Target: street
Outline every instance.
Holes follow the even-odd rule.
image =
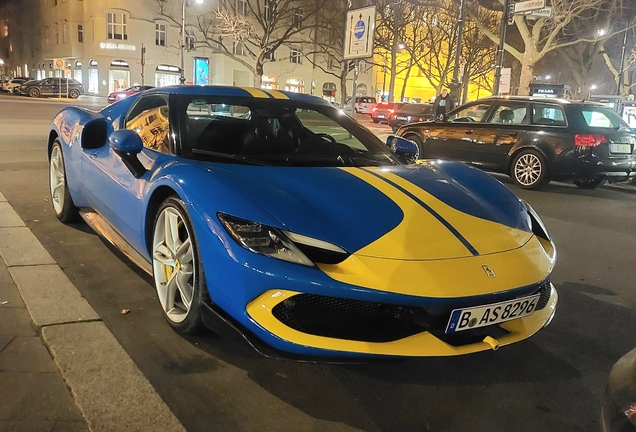
[[[188,431],[348,431],[598,431],[600,410],[607,377],[613,364],[636,345],[636,188],[601,187],[595,190],[580,190],[570,183],[552,183],[541,192],[519,190],[506,175],[496,177],[538,211],[554,238],[558,253],[557,266],[551,278],[560,295],[557,313],[551,325],[528,340],[494,351],[454,358],[439,358],[343,365],[315,364],[266,359],[238,342],[225,340],[209,332],[199,336],[184,338],[173,332],[163,318],[150,278],[83,224],[64,226],[55,217],[49,200],[46,142],[49,120],[67,103],[0,95],[0,191],[98,314],[141,371]],[[357,119],[383,139],[392,132],[387,125],[374,125],[366,115]],[[81,97],[79,103],[96,110],[104,101]],[[131,309],[124,316],[121,309]]]

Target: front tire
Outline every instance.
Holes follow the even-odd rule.
[[[403,137],[416,143],[418,147],[418,152],[417,159],[422,159],[426,158],[424,144],[422,140],[418,135],[412,134],[408,134]]]
[[[69,97],[72,99],[77,99],[79,96],[80,95],[78,90],[74,89],[71,89],[69,93]]]
[[[36,88],[32,88],[28,90],[28,95],[35,98],[40,97],[40,90]]]
[[[548,173],[547,164],[544,157],[540,153],[535,150],[524,150],[515,156],[512,163],[510,174],[514,182],[522,189],[538,189],[546,185],[550,180]]]
[[[182,201],[176,197],[169,197],[163,203],[158,211],[153,230],[152,243],[153,276],[155,287],[164,316],[172,328],[180,334],[195,334],[203,328],[201,304],[209,299],[201,260],[193,228],[184,205]]]
[[[49,167],[50,195],[56,217],[63,223],[70,223],[79,221],[79,210],[74,204],[69,191],[66,179],[66,175],[64,161],[61,144],[58,138],[53,143],[49,160]]]

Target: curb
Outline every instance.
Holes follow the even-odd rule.
[[[25,224],[0,192],[0,253],[43,342],[60,372],[91,431],[136,431],[159,430],[169,432],[186,430],[138,368],[100,318]]]

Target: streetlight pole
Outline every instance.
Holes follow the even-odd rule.
[[[181,32],[180,53],[181,61],[181,65],[180,84],[185,84],[185,62],[184,55],[185,57],[186,37],[186,14],[187,0],[182,0],[182,9]],[[202,4],[204,0],[196,0],[196,4]]]
[[[461,85],[459,82],[459,73],[461,57],[464,24],[465,10],[465,0],[461,0],[460,5],[460,13],[458,21],[457,43],[454,62],[455,62],[453,71],[453,75],[451,85],[451,89],[452,97],[458,101],[458,105],[461,98]]]

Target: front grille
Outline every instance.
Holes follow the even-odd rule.
[[[433,317],[421,307],[405,306],[308,294],[299,294],[289,298],[278,304],[272,310],[272,314],[282,323],[298,331],[313,335],[339,339],[369,342],[390,342],[427,331],[450,344],[458,346],[481,341],[487,335],[497,338],[508,333],[497,325],[463,331],[456,334],[446,335],[445,331],[452,311],[455,307],[450,307],[444,311],[437,311]],[[536,310],[540,310],[545,307],[549,299],[551,291],[550,282],[546,281],[537,289],[516,297],[523,297],[539,293],[541,294]],[[465,307],[476,306],[476,304],[462,306]],[[511,297],[500,301],[515,298]]]

